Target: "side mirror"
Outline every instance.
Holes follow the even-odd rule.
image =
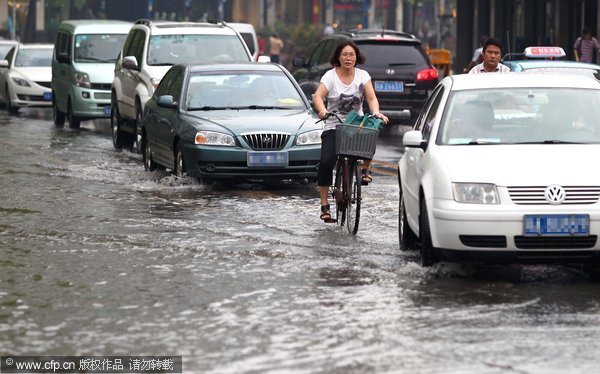
[[[260,56],[259,56],[257,60],[258,62],[267,63],[271,62],[271,60],[270,56],[262,55]]]
[[[292,62],[292,65],[296,67],[304,67],[305,65],[305,58],[303,57],[295,57]]]
[[[413,148],[420,148],[426,150],[427,142],[423,140],[421,131],[417,130],[411,130],[406,132],[403,136],[403,143],[404,147]]]
[[[173,96],[171,95],[162,95],[158,97],[157,105],[161,107],[163,107],[173,109],[177,108],[177,103],[173,101]]]
[[[135,56],[127,56],[123,58],[122,65],[123,68],[134,70],[139,70],[139,68],[137,60]]]
[[[0,60],[0,68],[8,68],[9,65],[7,60]]]
[[[57,57],[57,61],[60,63],[70,64],[70,60],[68,55],[65,53],[59,53]]]

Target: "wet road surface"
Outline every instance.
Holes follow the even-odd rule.
[[[441,264],[427,270],[418,265],[418,254],[398,251],[397,226],[398,190],[393,163],[399,138],[381,140],[379,169],[374,182],[364,190],[361,226],[356,238],[334,225],[319,222],[318,191],[314,185],[245,183],[226,189],[221,186],[201,185],[192,179],[179,180],[164,172],[145,173],[139,154],[113,150],[107,121],[83,122],[81,131],[54,128],[49,111],[24,110],[15,118],[0,112],[1,191],[0,206],[0,355],[183,355],[184,373],[294,372],[501,373],[600,373],[597,354],[600,349],[600,285],[592,274],[578,268],[562,266],[497,266]]]

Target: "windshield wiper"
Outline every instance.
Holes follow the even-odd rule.
[[[494,145],[501,144],[501,143],[497,141],[479,140],[473,140],[469,142],[468,141],[467,145]]]
[[[79,57],[81,58],[77,58],[76,61],[81,62],[89,61],[98,62],[114,62],[117,60],[115,59],[104,59],[93,57]]]
[[[171,63],[153,63],[148,65],[155,66],[172,66],[175,64]]]
[[[229,107],[205,106],[201,106],[203,107],[194,107],[188,108],[188,111],[196,111],[200,110],[207,111],[216,110],[220,110],[233,109]]]
[[[511,143],[514,144],[583,144],[585,143],[577,142],[573,142],[558,140],[546,140],[542,141],[538,141],[524,142]]]

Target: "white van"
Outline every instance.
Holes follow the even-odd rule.
[[[235,30],[241,35],[247,46],[249,50],[252,55],[254,61],[257,61],[259,56],[259,48],[257,36],[255,29],[253,25],[248,23],[236,23],[228,22],[227,24]]]
[[[114,76],[114,66],[132,24],[124,21],[104,20],[68,20],[61,23],[57,33],[52,62],[52,78],[51,83],[53,102],[54,122],[56,126],[62,127],[67,119],[71,128],[79,128],[82,120],[98,118],[109,118],[111,113],[111,87]]]

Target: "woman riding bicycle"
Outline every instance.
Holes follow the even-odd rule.
[[[365,63],[365,58],[355,43],[351,41],[343,41],[335,50],[329,60],[333,68],[324,74],[316,91],[313,99],[315,109],[321,119],[326,118],[329,112],[336,111],[343,120],[353,109],[362,116],[363,99],[366,99],[370,112],[387,124],[388,118],[379,111],[379,104],[368,72],[355,67],[355,65]],[[331,218],[330,207],[328,201],[328,192],[333,179],[333,169],[336,161],[335,140],[335,126],[340,122],[334,116],[325,121],[324,130],[322,134],[321,157],[317,177],[320,195],[321,211],[320,219],[330,223]],[[367,184],[372,181],[370,166],[371,160],[366,160],[362,167],[362,183]],[[323,97],[327,97],[329,107],[325,108]]]

